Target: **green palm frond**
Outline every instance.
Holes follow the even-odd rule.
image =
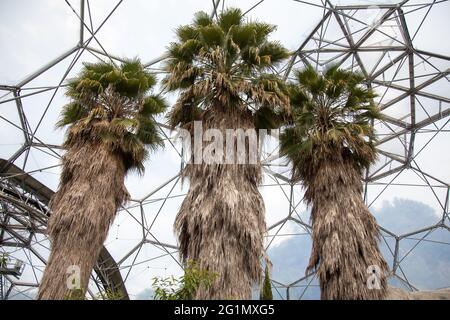
[[[143,144],[149,145],[150,149],[155,149],[159,146],[163,146],[163,142],[160,135],[159,130],[154,120],[146,117],[138,117],[138,123],[136,135]]]
[[[221,46],[224,40],[225,35],[222,29],[216,24],[212,24],[207,26],[199,28],[199,40],[204,44],[202,45],[207,45],[208,47],[212,47]]]
[[[255,112],[254,121],[256,129],[278,129],[285,120],[286,116],[283,112],[269,107],[264,106],[260,108]]]
[[[237,8],[232,8],[230,9],[225,11],[220,14],[218,23],[222,30],[226,33],[227,33],[232,26],[237,26],[241,25],[243,19],[241,10]]]
[[[195,27],[188,25],[184,25],[186,26],[180,26],[177,28],[176,28],[175,32],[178,38],[181,42],[185,42],[189,40],[196,39],[198,38],[198,31]]]
[[[276,41],[272,42],[269,42],[261,46],[259,51],[259,55],[263,58],[263,57],[267,57],[267,61],[263,59],[265,63],[269,66],[275,66],[286,59],[287,55],[286,49],[282,46],[282,44]]]
[[[195,13],[194,21],[193,25],[196,27],[202,27],[207,26],[213,23],[213,21],[208,13],[202,11]]]
[[[64,106],[59,120],[56,124],[57,128],[61,128],[67,125],[75,123],[81,119],[86,117],[88,113],[88,110],[80,104],[76,102],[71,102]]]
[[[140,113],[142,116],[146,117],[159,114],[165,111],[167,107],[167,105],[165,100],[162,96],[158,95],[151,95],[146,97],[145,96]]]
[[[102,75],[114,70],[114,66],[110,63],[83,63],[84,68],[82,72],[82,75],[86,77],[87,76],[91,74],[92,74],[96,75],[100,77]]]
[[[276,26],[266,23],[256,21],[254,22],[248,22],[247,26],[248,25],[252,30],[253,28],[254,36],[253,42],[248,43],[254,46],[258,46],[258,47],[266,43],[268,38],[270,34],[276,30]]]
[[[230,35],[233,40],[238,46],[238,47],[242,49],[247,47],[251,45],[251,44],[255,42],[254,40],[256,32],[253,27],[252,25],[246,24],[242,24],[244,25],[232,26],[229,31]]]

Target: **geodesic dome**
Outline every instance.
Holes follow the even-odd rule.
[[[364,176],[364,199],[379,222],[382,232],[380,246],[391,269],[391,283],[407,290],[434,289],[450,286],[450,237],[449,198],[450,164],[449,137],[450,93],[450,45],[446,38],[450,1],[341,1],[259,0],[238,1],[224,0],[204,1],[141,1],[71,0],[57,2],[43,1],[5,1],[1,3],[0,39],[3,49],[0,55],[0,189],[0,254],[6,254],[10,262],[24,261],[19,273],[7,268],[0,269],[1,298],[34,299],[49,254],[50,244],[45,234],[49,200],[58,185],[64,131],[54,129],[61,108],[68,100],[63,96],[66,80],[76,75],[85,61],[110,60],[118,63],[125,57],[139,56],[149,70],[160,76],[165,47],[173,38],[173,28],[190,22],[195,12],[203,10],[214,16],[226,7],[240,7],[247,17],[278,25],[274,38],[281,41],[293,54],[277,72],[289,81],[291,71],[309,64],[321,70],[328,63],[337,63],[343,68],[361,71],[378,94],[377,101],[385,116],[383,120],[374,122],[378,137],[379,159]],[[174,219],[188,186],[179,176],[183,167],[181,143],[174,132],[169,131],[162,116],[158,120],[165,139],[165,149],[152,154],[143,176],[129,175],[125,183],[133,199],[121,209],[111,229],[89,286],[89,296],[94,297],[107,288],[123,288],[131,299],[151,297],[152,278],[181,274],[182,270],[172,229]],[[311,299],[319,297],[315,274],[304,274],[311,247],[309,212],[302,201],[303,193],[301,185],[291,183],[287,160],[277,157],[277,141],[269,141],[263,151],[264,185],[260,188],[265,200],[267,225],[266,248],[272,263],[272,283],[275,299]],[[173,103],[177,96],[168,95],[168,100]]]

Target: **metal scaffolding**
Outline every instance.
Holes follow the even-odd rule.
[[[449,81],[450,57],[416,48],[414,39],[432,9],[448,1],[402,1],[377,4],[340,5],[338,1],[295,1],[299,7],[311,6],[322,11],[322,17],[284,66],[275,71],[289,81],[291,71],[309,64],[320,70],[329,63],[339,64],[343,68],[360,71],[364,74],[367,84],[379,94],[376,100],[384,114],[384,119],[374,123],[378,136],[377,147],[380,155],[376,164],[366,172],[364,180],[364,197],[369,208],[392,186],[429,189],[443,211],[439,221],[405,234],[398,234],[381,226],[382,240],[392,254],[391,275],[411,290],[417,289],[402,269],[402,261],[436,229],[450,231],[449,202],[450,188],[448,180],[431,173],[417,162],[418,155],[427,152],[427,146],[438,136],[449,131],[450,99]],[[16,123],[0,114],[0,125],[12,126],[20,132],[23,143],[9,158],[0,162],[0,253],[4,252],[13,257],[19,252],[26,257],[24,272],[32,275],[27,282],[2,274],[3,298],[8,298],[13,289],[25,297],[38,286],[49,253],[49,242],[45,234],[48,213],[48,202],[54,192],[31,175],[37,172],[44,172],[60,165],[44,165],[34,170],[25,170],[31,149],[37,150],[59,160],[62,150],[61,146],[49,143],[37,134],[58,92],[64,89],[66,79],[83,54],[87,52],[96,57],[118,63],[122,59],[106,51],[96,35],[121,6],[124,0],[119,0],[95,29],[92,24],[92,13],[88,0],[81,0],[79,7],[66,0],[67,5],[79,21],[78,41],[73,47],[14,85],[0,84],[0,109],[13,103],[18,115]],[[139,226],[140,241],[119,257],[104,248],[92,277],[89,293],[92,297],[106,289],[120,289],[128,299],[127,289],[130,273],[136,266],[163,258],[181,268],[176,245],[162,240],[156,233],[162,213],[169,203],[184,196],[175,192],[182,182],[180,172],[183,168],[182,151],[174,134],[162,122],[158,124],[165,137],[166,147],[174,150],[180,160],[179,171],[165,182],[139,199],[133,199],[118,213],[128,217],[128,222]],[[263,159],[265,179],[265,187],[278,187],[289,208],[284,218],[267,226],[266,249],[270,250],[277,240],[286,235],[281,232],[287,224],[295,224],[306,237],[311,234],[311,227],[299,208],[303,198],[295,191],[302,188],[291,181],[289,168],[284,160],[273,156],[271,151],[265,152]],[[307,290],[314,285],[315,274],[309,274],[289,283],[271,279],[274,289],[282,299],[302,298]],[[51,94],[36,126],[31,126],[23,107],[23,98],[29,101],[43,94]],[[44,75],[63,61],[70,61],[58,84],[36,88],[27,87],[33,80]],[[416,30],[411,30],[407,23],[408,15],[419,11],[424,12],[423,19]],[[145,63],[146,67],[156,73],[161,73],[160,65],[166,57],[162,55]],[[160,254],[145,260],[137,259],[147,245],[157,248]],[[227,4],[226,0],[213,0],[211,15],[216,16]],[[411,250],[402,254],[399,249],[402,241],[417,240]],[[397,182],[397,178],[404,172],[410,173],[417,180],[407,183]],[[243,12],[248,15],[257,8],[272,0],[259,0]],[[432,92],[436,84],[447,87],[446,94]],[[426,135],[426,140],[419,145],[416,138]]]

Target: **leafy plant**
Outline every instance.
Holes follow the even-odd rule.
[[[82,289],[71,289],[68,293],[64,298],[64,300],[87,300],[87,299]]]
[[[0,256],[0,267],[6,267],[7,262],[9,257],[8,253],[2,253]]]
[[[208,289],[217,277],[217,273],[213,273],[207,270],[200,268],[196,262],[192,261],[188,261],[185,269],[184,270],[184,275],[179,278],[172,276],[165,278],[154,277],[152,286],[155,289],[154,300],[190,300],[194,299],[197,289],[204,285]]]
[[[104,291],[99,292],[95,297],[94,300],[120,300],[123,298],[123,294],[119,291],[118,290],[116,291],[111,289],[107,289]],[[64,300],[89,300],[81,289],[72,289],[66,296]]]
[[[104,291],[99,292],[96,296],[96,299],[101,300],[122,300],[124,295],[123,294],[120,290],[107,289]]]

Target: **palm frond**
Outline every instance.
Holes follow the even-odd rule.
[[[68,125],[75,123],[81,119],[87,116],[88,111],[87,111],[85,107],[77,102],[73,102],[66,104],[63,108],[60,118],[56,125],[57,128],[61,128]]]
[[[213,23],[213,21],[208,13],[201,11],[199,12],[197,12],[194,17],[194,21],[193,25],[196,27],[204,27],[209,25]]]
[[[145,98],[141,108],[140,114],[145,117],[162,113],[166,110],[168,106],[166,100],[160,95],[152,95],[145,97]]]
[[[198,31],[195,27],[188,25],[183,25],[185,26],[180,26],[176,28],[175,32],[180,42],[185,42],[189,40],[196,39],[198,38]]]
[[[218,24],[222,29],[226,34],[232,26],[238,26],[241,24],[242,20],[242,11],[238,8],[230,8],[228,9],[223,11],[219,16]]]
[[[224,43],[223,42],[225,35],[222,29],[216,24],[212,24],[207,26],[199,28],[199,36],[204,45],[208,47],[213,47],[220,46]]]
[[[264,44],[260,47],[259,54],[259,55],[267,66],[275,66],[277,65],[284,60],[289,56],[289,52],[281,45],[281,43],[273,41],[274,42],[268,42]],[[267,60],[265,60],[265,57],[267,57]]]

